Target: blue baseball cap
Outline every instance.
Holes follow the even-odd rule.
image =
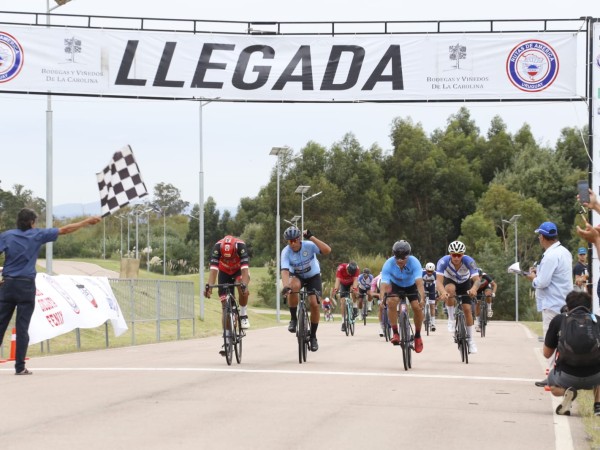
[[[543,222],[535,231],[535,233],[537,233],[541,234],[546,237],[557,237],[558,233],[557,227],[554,223],[550,222]]]
[[[578,250],[578,254],[581,255],[587,255],[587,249],[583,247],[580,247]]]

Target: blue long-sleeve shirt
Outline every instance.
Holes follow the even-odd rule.
[[[536,277],[532,282],[532,286],[536,292],[536,298],[537,310],[540,311],[547,309],[560,313],[560,309],[566,304],[566,296],[573,289],[572,280],[572,255],[560,242],[556,242],[545,251],[541,261],[538,265]]]

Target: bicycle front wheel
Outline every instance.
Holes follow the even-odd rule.
[[[367,303],[366,299],[363,299],[363,306],[362,310],[363,316],[363,321],[365,327],[367,323],[367,316],[368,312]]]
[[[464,363],[468,364],[468,354],[469,350],[468,349],[467,334],[465,320],[464,316],[460,315],[457,321],[457,326],[459,331],[458,334],[458,338],[460,343],[459,346],[461,353],[461,359]]]
[[[343,317],[345,332],[346,336],[349,336],[350,330],[350,317],[351,311],[348,307],[348,302],[346,299],[346,304],[345,309],[346,313],[344,319]]]
[[[298,358],[300,365],[306,360],[305,350],[306,336],[306,320],[303,307],[300,307],[298,311],[297,337],[298,345]]]
[[[225,318],[226,324],[224,328],[223,334],[224,338],[224,348],[226,360],[227,364],[231,366],[233,354],[233,337],[232,335],[234,327],[233,318],[231,311],[228,311]]]
[[[428,337],[429,335],[431,319],[431,318],[429,310],[429,305],[426,304],[425,307],[426,308],[425,315],[424,323],[426,334]]]

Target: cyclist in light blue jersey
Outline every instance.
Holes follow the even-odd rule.
[[[452,241],[448,248],[449,255],[443,256],[438,262],[436,268],[436,289],[440,294],[440,298],[445,300],[448,312],[448,332],[454,332],[454,310],[456,302],[455,295],[468,295],[472,299],[476,297],[478,288],[480,284],[480,280],[477,264],[473,258],[465,254],[466,246],[461,241]],[[475,329],[472,313],[471,302],[467,301],[463,301],[462,307],[465,317],[467,328],[469,351],[471,353],[477,353],[477,349],[474,341]]]
[[[299,299],[297,292],[304,286],[308,292],[315,290],[316,294],[309,295],[311,318],[311,335],[310,339],[311,351],[318,351],[318,345],[316,334],[320,317],[320,313],[317,295],[320,296],[322,292],[322,286],[319,263],[316,256],[318,254],[328,255],[331,251],[330,246],[315,237],[310,230],[305,230],[303,235],[306,240],[301,239],[302,234],[296,226],[289,226],[284,233],[284,238],[289,244],[281,251],[281,279],[283,287],[282,295],[288,297],[288,302],[291,318],[288,328],[288,332],[295,333],[297,325],[297,307]]]
[[[400,340],[397,323],[397,307],[400,301],[408,298],[414,314],[415,334],[414,346],[417,353],[423,351],[423,343],[420,333],[423,320],[423,306],[425,298],[424,286],[422,276],[422,266],[419,260],[411,254],[411,247],[407,241],[402,240],[396,242],[393,246],[393,256],[386,261],[382,268],[380,290],[383,295],[391,293],[399,295],[395,297],[388,297],[386,300],[389,318],[393,330],[392,345],[399,345]]]

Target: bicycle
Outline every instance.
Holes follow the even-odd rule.
[[[317,292],[313,290],[307,292],[305,287],[302,287],[300,291],[290,293],[295,294],[299,294],[299,299],[297,313],[297,325],[296,334],[298,345],[298,353],[299,363],[301,364],[307,360],[307,354],[310,349],[310,324],[308,310],[306,303],[309,296],[312,295],[317,295],[317,302],[319,303]]]
[[[366,293],[361,293],[363,294],[359,294],[359,299],[362,299],[362,307],[361,312],[364,325],[366,326],[367,322],[368,310],[368,304],[367,299],[368,297]]]
[[[479,319],[480,331],[481,337],[485,337],[487,323],[488,321],[488,305],[487,300],[485,296],[479,296],[477,301],[480,303],[480,310]]]
[[[387,304],[384,304],[383,299],[380,303],[380,308],[382,308],[382,317],[384,336],[387,343],[391,338],[391,325],[389,321],[388,311]]]
[[[347,337],[350,333],[354,337],[355,324],[352,300],[348,297],[341,297],[345,304],[344,308],[346,313],[343,318],[343,322],[345,331]]]
[[[425,308],[424,316],[423,326],[425,327],[426,335],[429,336],[430,329],[432,325],[430,306],[427,302],[427,300],[426,299],[424,310]]]
[[[462,307],[463,300],[467,298],[470,302],[472,297],[462,294],[464,295],[455,295],[456,300],[455,315],[455,323],[454,340],[458,347],[461,357],[462,362],[468,364],[468,357],[469,353],[467,329],[466,324],[466,319]]]
[[[398,297],[400,300],[400,309],[397,320],[398,328],[400,336],[400,346],[402,350],[403,362],[405,370],[412,368],[412,352],[414,349],[414,334],[410,319],[408,307],[408,302],[406,297],[402,298],[397,294],[386,294],[385,298],[394,297]]]
[[[233,292],[234,287],[240,287],[245,288],[245,285],[238,283],[225,283],[223,284],[208,285],[209,288],[221,288],[225,289],[227,293],[224,302],[223,331],[223,340],[224,338],[223,352],[228,365],[232,365],[233,353],[235,353],[236,361],[240,365],[242,358],[242,340],[245,335],[245,331],[241,328],[241,323],[239,315],[239,310]]]

